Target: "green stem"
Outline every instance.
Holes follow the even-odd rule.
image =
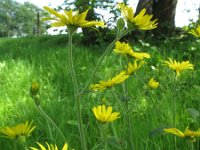
[[[192,141],[191,143],[191,150],[195,150],[194,147],[194,143]]]
[[[68,57],[69,65],[69,69],[71,74],[74,90],[74,96],[77,103],[77,114],[79,125],[79,129],[81,141],[82,147],[83,150],[87,150],[86,142],[85,137],[83,126],[82,115],[81,110],[80,95],[78,95],[78,91],[79,91],[78,87],[77,80],[76,76],[73,62],[72,45],[72,37],[73,33],[69,33],[69,50]]]
[[[174,73],[174,81],[173,86],[172,101],[172,107],[173,111],[172,109],[173,113],[173,127],[176,127],[176,105],[175,98],[176,84],[176,73]],[[176,150],[176,146],[177,148],[176,144],[177,146],[176,142],[177,144],[176,140],[176,136],[174,136],[174,149]]]
[[[148,97],[150,95],[150,101],[152,102],[154,110],[156,114],[156,116],[160,116],[158,115],[161,114],[161,113],[157,107],[157,105],[156,105],[152,96],[151,93],[149,95],[149,91],[148,93]],[[159,120],[162,121],[163,121],[162,117],[158,117]]]
[[[127,30],[125,30],[119,35],[117,35],[117,36],[112,43],[109,44],[105,51],[101,56],[98,61],[96,67],[95,66],[94,70],[91,75],[88,81],[83,89],[79,94],[80,95],[82,95],[87,89],[95,75],[97,71],[105,57],[111,50],[116,42],[119,40],[131,30],[125,29]]]
[[[175,73],[173,87],[172,100],[173,114],[173,126],[176,127],[176,105],[175,98],[176,84],[176,75]]]
[[[100,137],[101,143],[103,150],[106,150],[107,148],[107,144],[105,135],[105,131],[107,124],[100,124],[99,127]]]
[[[153,106],[153,108],[156,108],[154,110],[157,115],[158,116],[158,114],[162,114],[161,113],[157,107],[156,103],[155,103],[153,98],[151,94],[152,93],[150,93],[147,91],[143,92],[144,94],[143,95],[147,92],[148,95],[146,96],[150,96],[150,101],[152,102]],[[140,77],[140,75],[139,77],[136,73],[135,75],[145,86],[146,84]],[[164,120],[160,117],[157,117],[160,119],[158,120],[162,121]]]
[[[130,145],[132,150],[136,149],[134,148],[135,146],[134,145],[134,141],[132,129],[131,123],[132,125],[131,120],[131,118],[128,112],[127,116],[128,126],[128,130],[130,137],[129,135],[130,139]],[[124,97],[125,95],[125,105],[127,110],[129,110],[128,99],[128,89],[127,85],[123,82],[122,87],[123,85],[123,92],[125,93]],[[128,68],[129,58],[127,58],[127,61],[126,72],[128,72]]]
[[[43,116],[46,120],[47,120],[55,127],[62,137],[65,143],[67,140],[63,133],[62,132],[52,119],[44,112],[40,106],[37,106],[37,107],[39,111]]]

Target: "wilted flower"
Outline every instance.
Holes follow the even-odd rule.
[[[155,81],[154,78],[151,78],[148,83],[148,85],[149,87],[154,89],[158,88],[159,84],[159,82]]]
[[[188,33],[192,34],[193,35],[198,38],[200,37],[200,25],[198,25],[197,28],[193,29],[191,29]]]
[[[113,112],[112,114],[112,108],[110,105],[107,109],[105,106],[106,105],[100,105],[98,106],[93,108],[92,110],[97,120],[98,120],[103,123],[110,122],[112,122],[117,119],[121,117],[119,115],[121,114],[118,112]]]
[[[94,84],[90,85],[90,89],[96,91],[103,90],[107,88],[109,88],[115,85],[123,82],[129,77],[126,73],[127,72],[122,71],[124,72],[120,72],[120,74],[119,74],[113,78],[106,81],[101,80],[98,84]]]
[[[68,30],[72,32],[74,31],[79,27],[83,28],[86,27],[100,26],[104,26],[104,22],[98,21],[88,21],[86,20],[86,16],[88,12],[88,10],[87,10],[80,14],[79,13],[78,11],[74,12],[71,10],[68,11],[64,10],[64,13],[59,13],[55,10],[48,7],[49,6],[44,6],[43,8],[49,12],[51,14],[55,16],[56,17],[50,18],[52,17],[45,18],[42,20],[51,20],[55,21],[55,22],[51,24],[54,28],[55,27],[67,26]]]
[[[168,57],[169,61],[164,61],[165,65],[167,65],[167,66],[175,71],[177,76],[181,74],[179,73],[184,70],[190,69],[193,70],[194,69],[194,65],[189,62],[189,61],[178,62],[175,60],[173,60],[169,58]]]
[[[200,131],[192,131],[188,129],[188,126],[183,133],[182,131],[181,131],[176,128],[166,128],[162,130],[166,133],[168,133],[173,134],[182,138],[189,138],[193,143],[196,139],[195,138],[200,136]]]
[[[146,53],[138,52],[134,52],[132,48],[130,47],[128,43],[118,41],[115,43],[115,47],[114,52],[117,53],[125,55],[136,58],[137,59],[151,58],[150,57],[150,55]]]
[[[39,145],[40,149],[34,147],[30,147],[31,150],[58,150],[58,149],[57,145],[49,144],[46,142],[45,142],[47,146],[47,148],[46,148],[41,144],[39,142],[35,142]],[[62,149],[63,150],[68,150],[68,146],[67,143],[65,143]]]
[[[157,19],[156,19],[152,21],[151,20],[153,16],[154,15],[151,15],[145,14],[146,10],[145,8],[140,11],[138,15],[134,16],[134,13],[132,8],[127,6],[123,3],[119,3],[118,6],[121,11],[122,14],[127,22],[129,28],[138,28],[142,30],[150,30],[156,28],[158,23],[156,23]]]
[[[36,128],[36,126],[32,126],[32,122],[29,123],[27,120],[25,123],[19,124],[13,127],[7,127],[0,129],[0,133],[1,133],[5,134],[7,138],[18,139],[23,140],[21,141],[25,141],[25,138],[31,135],[32,131]]]

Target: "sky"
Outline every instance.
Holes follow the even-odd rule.
[[[177,27],[182,27],[189,24],[189,20],[193,19],[193,21],[196,21],[198,18],[198,10],[197,10],[200,6],[200,0],[178,0],[177,9],[176,7],[176,12],[175,23]],[[24,3],[26,1],[32,3],[41,8],[44,6],[56,7],[60,5],[65,1],[63,0],[16,0],[17,2]],[[129,0],[129,5],[135,9],[137,5],[138,0]],[[116,0],[116,4],[118,2],[122,2],[120,0]],[[102,12],[102,15],[106,14]]]

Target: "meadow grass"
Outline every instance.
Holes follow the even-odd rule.
[[[121,118],[110,124],[104,125],[104,143],[106,140],[107,149],[115,150],[130,150],[130,133],[126,121],[128,114],[131,119],[134,146],[136,150],[170,150],[174,148],[173,135],[163,134],[162,129],[166,127],[173,127],[172,99],[175,97],[176,107],[176,128],[183,130],[188,126],[196,131],[199,127],[199,115],[200,105],[199,101],[200,91],[200,63],[198,60],[200,56],[200,43],[194,39],[188,38],[180,39],[168,39],[160,42],[150,41],[142,41],[132,43],[134,48],[143,52],[148,52],[152,58],[147,60],[145,65],[133,76],[125,83],[129,90],[128,98],[129,108],[125,108],[125,99],[122,86],[118,85],[104,92],[85,93],[81,100],[81,107],[84,127],[88,149],[93,150],[98,150],[103,149],[99,131],[100,126],[98,121],[96,121],[92,111],[93,107],[103,103],[113,106],[115,111],[121,112]],[[61,147],[64,142],[57,130],[46,120],[38,112],[30,95],[30,86],[33,81],[37,81],[40,85],[40,94],[41,106],[57,125],[66,137],[70,148],[81,150],[81,148],[75,104],[73,100],[73,91],[67,58],[67,42],[68,40],[66,35],[53,36],[27,37],[14,39],[0,38],[0,127],[13,126],[22,122],[33,120],[37,127],[31,136],[26,141],[26,146],[36,146],[35,142],[43,142],[55,143]],[[75,68],[79,87],[83,88],[87,80],[90,76],[98,59],[105,49],[106,44],[102,44],[101,46],[87,47],[76,43],[76,39],[73,48]],[[92,83],[96,83],[100,80],[107,79],[117,74],[125,64],[120,58],[120,56],[111,52],[105,58]],[[167,56],[181,61],[188,60],[195,65],[194,71],[186,71],[180,76],[176,82],[176,88],[174,89],[173,71],[164,66],[162,61],[167,60]],[[11,139],[7,139],[2,136],[0,138],[0,149],[7,150],[22,149],[21,145],[15,142]],[[177,149],[186,150],[190,149],[190,142],[181,138],[177,138]],[[159,89],[149,90],[146,85],[152,76],[160,83]],[[194,144],[194,149],[199,150],[199,138]],[[105,97],[106,102],[102,101]]]

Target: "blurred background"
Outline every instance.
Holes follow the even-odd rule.
[[[162,35],[167,36],[173,34],[182,33],[181,28],[185,26],[190,28],[194,27],[198,24],[200,16],[200,0],[138,0],[75,0],[42,0],[44,1],[36,0],[0,0],[0,37],[18,37],[30,35],[57,34],[61,34],[66,33],[66,28],[50,28],[50,22],[42,22],[42,18],[50,15],[41,8],[44,6],[49,6],[56,9],[61,11],[61,13],[63,9],[70,10],[68,9],[78,10],[81,12],[89,8],[90,10],[87,17],[88,20],[103,20],[106,22],[107,28],[101,30],[103,35],[101,36],[96,32],[89,29],[85,29],[81,32],[83,36],[88,43],[97,41],[103,36],[105,41],[106,41],[112,38],[112,33],[115,28],[115,24],[116,20],[120,17],[120,13],[116,8],[116,4],[119,2],[123,2],[134,8],[136,16],[142,8],[146,8],[148,14],[153,14],[155,18],[158,18],[159,26],[158,30],[153,34],[157,37]],[[88,36],[90,32],[92,37]],[[82,30],[78,30],[79,33]],[[88,35],[86,38],[84,35]],[[93,38],[93,41],[89,40]]]

